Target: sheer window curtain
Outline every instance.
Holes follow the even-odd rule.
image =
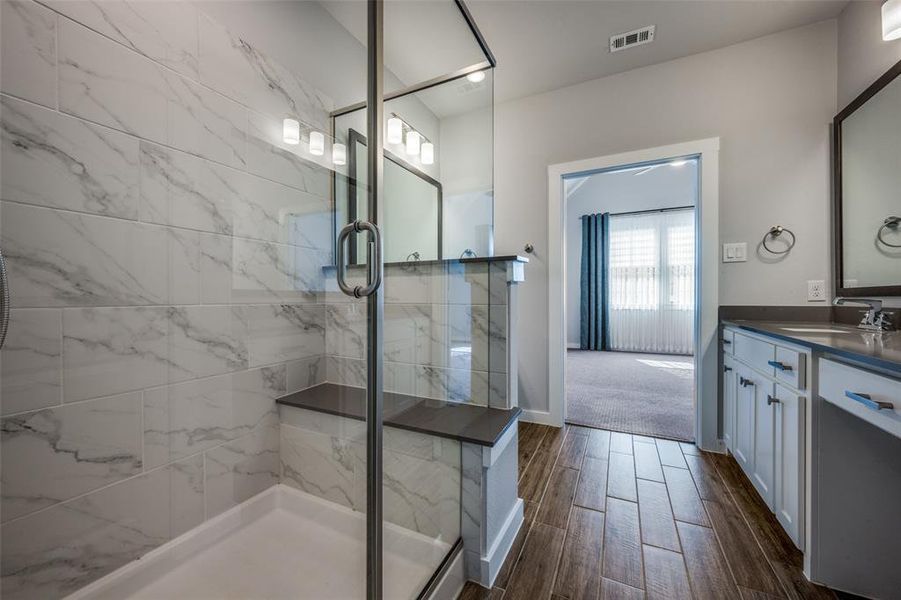
[[[611,215],[609,222],[609,303],[608,307],[609,349],[613,350],[687,355],[693,353],[693,324],[695,293],[695,249],[694,208],[625,215]]]

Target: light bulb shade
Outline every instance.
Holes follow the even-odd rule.
[[[401,144],[403,141],[403,122],[400,118],[392,117],[387,120],[386,142],[390,144]]]
[[[309,150],[312,155],[319,156],[324,154],[325,143],[324,134],[317,131],[311,131],[310,135]]]
[[[296,119],[286,118],[283,121],[283,140],[285,144],[297,145],[300,141],[300,124]]]
[[[334,143],[332,150],[332,160],[335,165],[342,165],[346,164],[346,160],[347,156],[346,151],[346,145],[339,143]]]
[[[434,163],[434,145],[430,142],[424,142],[421,146],[421,163],[425,165],[430,165]]]
[[[882,6],[882,36],[884,41],[889,41],[901,39],[901,0],[887,0]]]
[[[413,156],[420,154],[421,139],[421,135],[415,131],[408,131],[406,138],[406,154]]]

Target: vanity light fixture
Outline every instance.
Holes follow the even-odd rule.
[[[312,155],[318,156],[322,156],[324,153],[325,142],[323,133],[316,131],[311,131],[310,133],[309,150]]]
[[[401,144],[403,141],[403,121],[399,118],[395,116],[388,119],[387,123],[386,142],[390,144]]]
[[[283,140],[285,144],[296,145],[300,143],[300,124],[297,120],[290,118],[285,118],[283,121]]]
[[[335,165],[345,165],[347,156],[346,147],[344,144],[338,143],[334,143],[332,149],[332,160]]]
[[[415,130],[413,131],[409,131],[406,136],[406,153],[411,156],[419,156],[422,136]]]
[[[469,73],[466,77],[469,82],[474,83],[479,83],[485,80],[486,75],[484,71],[474,71],[476,72]]]
[[[886,0],[881,7],[882,25],[882,37],[884,41],[889,41],[901,39],[901,0]]]
[[[424,165],[430,165],[434,163],[434,144],[430,142],[425,142],[421,144],[421,163]]]

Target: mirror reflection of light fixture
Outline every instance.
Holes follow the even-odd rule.
[[[409,131],[406,136],[406,154],[413,156],[420,154],[421,136],[422,135],[415,131]]]
[[[324,134],[317,131],[313,131],[310,133],[309,150],[312,155],[319,156],[324,155]]]
[[[334,143],[332,150],[332,160],[334,164],[339,166],[346,164],[347,152],[346,145],[339,143]]]
[[[881,10],[882,20],[882,37],[884,41],[889,41],[901,39],[901,0],[886,0],[882,6]]]
[[[472,73],[470,73],[466,76],[467,80],[473,83],[479,83],[483,81],[486,76],[484,71],[476,71]]]
[[[403,121],[397,117],[392,117],[388,119],[387,124],[386,141],[390,144],[401,144],[403,141]]]
[[[285,144],[296,145],[300,143],[300,125],[297,120],[290,118],[285,118],[283,121],[283,140]]]
[[[678,159],[680,160],[675,160],[670,162],[669,164],[674,167],[679,167],[684,166],[689,161],[684,159]]]
[[[434,163],[434,144],[430,142],[424,142],[421,146],[421,163],[425,165],[430,165]]]

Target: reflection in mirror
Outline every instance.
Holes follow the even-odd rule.
[[[489,69],[385,101],[384,216],[385,261],[389,263],[418,260],[451,259],[467,256],[490,256],[492,252],[493,202],[493,72]],[[336,230],[355,219],[365,218],[366,196],[366,163],[355,158],[365,156],[365,140],[362,135],[364,110],[358,108],[334,117],[334,138],[348,146],[347,167],[336,174],[334,190]],[[365,248],[350,246],[351,263],[366,263]]]
[[[383,233],[385,262],[400,262],[414,260],[435,260],[441,258],[441,221],[442,189],[440,183],[398,157],[386,151],[384,164]],[[368,220],[366,188],[368,182],[366,171],[366,137],[354,130],[350,130],[347,195],[348,221],[359,219]],[[367,261],[365,244],[357,243],[357,235],[349,239],[351,264],[363,264]]]
[[[901,295],[901,76],[901,62],[836,118],[837,165],[836,196],[838,205],[836,214],[839,218],[837,258],[840,262],[837,269],[843,294],[853,293],[855,288],[868,294]]]

